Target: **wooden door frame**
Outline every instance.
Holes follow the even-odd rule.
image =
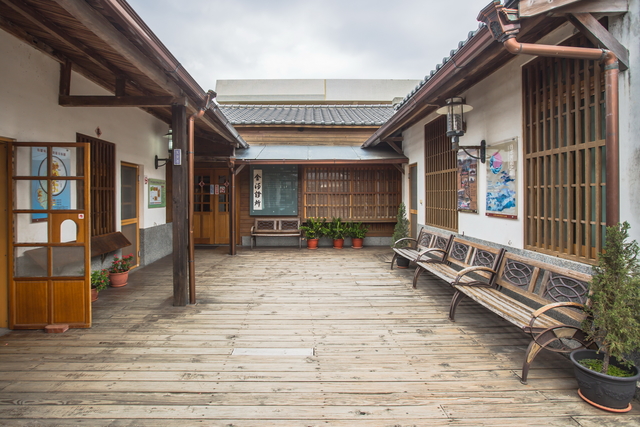
[[[136,264],[131,266],[132,269],[138,267],[139,265],[141,253],[140,244],[140,197],[144,195],[140,190],[140,165],[124,161],[120,161],[120,231],[122,231],[122,227],[125,225],[137,224],[136,229],[136,247],[137,253],[135,259],[139,262]],[[136,210],[135,221],[130,219],[126,220],[122,220],[122,166],[131,167],[136,168],[136,175],[135,186],[136,190],[135,205]]]

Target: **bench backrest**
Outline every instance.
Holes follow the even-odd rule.
[[[488,246],[466,240],[461,237],[454,237],[448,252],[446,262],[461,269],[476,266],[488,267],[496,271],[500,264],[504,251],[498,248]],[[487,278],[492,278],[493,275],[487,272],[478,272],[477,274]]]
[[[299,230],[300,226],[300,218],[298,217],[296,218],[255,218],[254,223],[254,230],[257,231],[267,232],[286,231],[295,231]]]
[[[575,302],[584,304],[588,303],[588,289],[591,275],[556,266],[529,258],[522,257],[506,251],[500,266],[495,284],[499,287],[510,290],[542,305],[552,302]],[[575,312],[571,310],[562,311],[574,318],[579,319]]]

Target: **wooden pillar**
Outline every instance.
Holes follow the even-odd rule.
[[[173,230],[173,306],[186,306],[188,302],[188,255],[189,251],[188,242],[189,231],[188,226],[188,187],[189,183],[188,166],[186,159],[187,147],[187,120],[186,107],[181,105],[172,105],[172,125],[173,147],[174,151],[171,164],[172,172],[172,184]],[[177,155],[181,157],[181,165],[174,164]]]
[[[230,255],[236,255],[236,214],[237,216],[236,207],[236,171],[234,167],[229,168],[230,174],[230,185],[229,194],[230,200],[229,207],[230,211],[229,213],[230,217],[229,224],[230,230],[229,234],[230,238]]]

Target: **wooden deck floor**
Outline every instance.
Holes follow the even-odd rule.
[[[459,307],[456,324],[446,320],[451,291],[440,282],[423,277],[417,291],[411,288],[412,270],[389,270],[390,250],[386,248],[332,250],[278,249],[240,250],[236,257],[225,255],[225,248],[197,250],[198,304],[184,308],[171,307],[171,262],[169,258],[132,273],[128,287],[104,291],[94,306],[94,328],[71,331],[56,335],[35,331],[12,332],[0,338],[0,425],[21,426],[344,426],[640,426],[640,411],[636,408],[627,415],[613,415],[594,409],[579,399],[570,363],[560,355],[542,354],[533,365],[528,386],[520,384],[518,375],[527,343],[526,335],[469,301]],[[272,355],[231,355],[234,349],[274,349]],[[312,355],[278,355],[278,349],[312,349]]]

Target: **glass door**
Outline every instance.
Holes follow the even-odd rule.
[[[72,327],[91,327],[90,275],[89,184],[88,180],[89,160],[88,143],[16,143],[10,144],[11,161],[9,171],[10,228],[9,269],[11,276],[9,290],[9,327],[13,329],[38,329],[51,324],[66,324]]]

